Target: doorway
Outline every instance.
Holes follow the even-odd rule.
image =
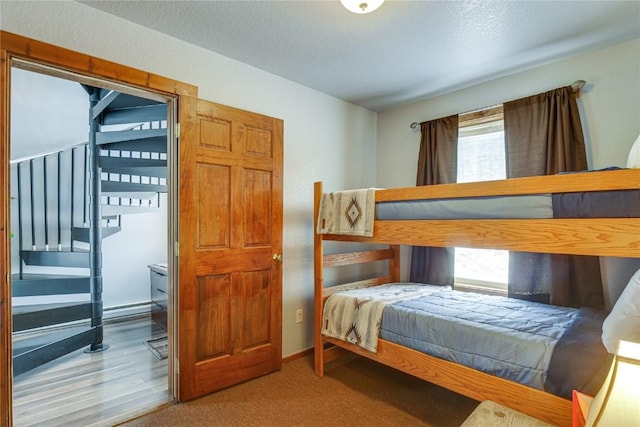
[[[115,424],[175,400],[168,361],[172,346],[172,309],[169,296],[173,294],[172,266],[169,250],[175,185],[174,158],[177,148],[174,142],[175,110],[169,97],[16,59],[11,70],[12,81],[11,172],[11,257],[13,336],[13,418],[15,425]],[[93,163],[101,168],[99,174],[92,171]],[[97,187],[92,184],[93,175],[99,180]],[[91,144],[97,158],[92,161]],[[97,223],[99,239],[93,228]]]
[[[9,176],[9,86],[12,64],[18,62],[45,67],[54,75],[74,73],[72,80],[81,78],[83,83],[136,95],[153,94],[166,97],[169,117],[177,121],[167,128],[169,142],[168,199],[168,288],[169,386],[174,401],[185,401],[281,368],[281,354],[283,182],[283,120],[221,105],[197,98],[198,88],[192,85],[9,33],[0,31],[0,88],[0,146],[0,201],[4,202],[0,210],[0,277],[5,278],[5,286],[0,286],[0,348],[11,349],[10,269]],[[12,425],[12,358],[8,351],[0,351],[0,425]],[[219,318],[233,320],[220,323]]]

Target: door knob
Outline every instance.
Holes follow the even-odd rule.
[[[282,255],[277,253],[273,255],[273,260],[277,262],[281,262],[282,260]]]

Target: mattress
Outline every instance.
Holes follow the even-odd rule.
[[[511,196],[479,197],[388,202],[376,202],[376,220],[417,220],[440,219],[473,219],[526,218],[533,219],[556,218],[593,218],[640,217],[640,190],[620,190],[616,191],[607,191]]]
[[[454,291],[447,287],[433,287],[438,289],[425,296],[387,305],[383,311],[379,335],[383,339],[424,353],[567,398],[573,389],[593,394],[599,387],[606,373],[601,366],[607,366],[608,354],[601,341],[601,325],[607,313],[543,304],[510,298],[467,292]],[[569,359],[571,369],[567,369]]]
[[[380,337],[407,347],[497,376],[513,380],[538,389],[544,389],[545,376],[555,345],[577,316],[578,309],[557,307],[520,300],[492,296],[475,293],[454,291],[446,288],[422,298],[401,302],[387,306],[383,313]]]

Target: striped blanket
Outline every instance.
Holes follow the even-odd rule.
[[[322,335],[343,340],[360,346],[372,352],[376,352],[379,333],[383,310],[386,305],[393,303],[417,298],[444,289],[440,286],[411,283],[393,283],[389,284],[338,292],[330,296],[325,303],[323,314]]]

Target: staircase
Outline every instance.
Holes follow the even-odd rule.
[[[159,193],[167,192],[167,104],[104,89],[83,86],[89,96],[90,106],[89,142],[62,150],[12,162],[11,169],[14,194],[12,194],[13,244],[18,246],[17,257],[11,264],[20,266],[12,276],[12,297],[40,297],[42,303],[13,306],[13,328],[14,336],[13,355],[14,375],[18,375],[88,345],[86,352],[104,351],[109,347],[103,342],[102,261],[101,240],[121,231],[121,215],[159,210]],[[55,328],[70,323],[78,326]]]

